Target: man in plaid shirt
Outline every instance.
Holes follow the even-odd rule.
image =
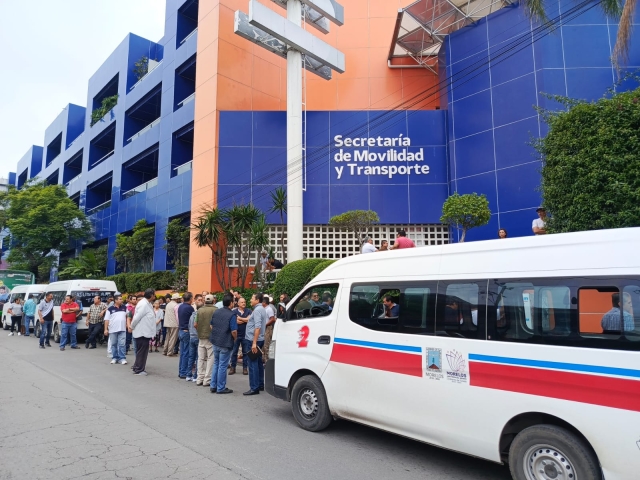
[[[86,322],[89,332],[89,334],[85,344],[85,348],[96,349],[96,337],[103,329],[103,321],[107,306],[101,302],[100,296],[94,296],[94,302],[91,306],[88,313]]]

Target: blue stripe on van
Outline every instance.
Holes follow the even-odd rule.
[[[357,340],[348,339],[342,338],[335,338],[333,342],[337,343],[356,346],[369,347],[374,348],[394,350],[418,353],[422,353],[422,348],[420,347],[409,346],[389,344],[380,343]]]
[[[478,361],[502,364],[545,368],[590,373],[613,375],[636,378],[640,378],[640,370],[627,369],[621,368],[601,366],[578,364],[525,359],[507,357],[503,357],[475,354],[469,353],[469,361]]]

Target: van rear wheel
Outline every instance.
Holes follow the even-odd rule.
[[[34,328],[34,334],[38,339],[41,335],[41,325],[39,321],[37,320],[36,320]]]
[[[330,425],[332,418],[329,408],[324,388],[320,380],[316,377],[312,375],[306,375],[297,380],[293,387],[291,399],[293,415],[297,423],[304,429],[309,431],[316,432],[326,429]]]
[[[59,331],[59,326],[57,323],[53,328],[53,338],[55,343],[60,343],[61,339],[60,330]]]
[[[513,480],[602,480],[602,474],[597,457],[591,448],[581,439],[566,429],[553,425],[537,425],[525,429],[516,436],[510,447],[509,454],[509,465]]]

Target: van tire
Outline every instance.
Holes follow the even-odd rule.
[[[315,375],[306,375],[297,380],[293,387],[292,392],[291,399],[293,415],[299,426],[308,431],[317,432],[325,429],[330,425],[332,418],[324,388],[321,381]]]
[[[4,316],[3,315],[3,320],[2,325],[4,331],[9,330],[9,326],[8,326]]]
[[[34,328],[34,336],[36,336],[36,338],[40,338],[41,334],[41,323],[37,320],[36,320]]]
[[[60,343],[61,339],[60,329],[59,328],[59,324],[55,324],[53,327],[53,339],[55,343]]]
[[[573,433],[559,426],[543,424],[530,427],[523,430],[514,438],[509,450],[509,466],[513,480],[536,480],[551,476],[534,475],[538,469],[561,469],[566,475],[560,478],[574,478],[580,480],[603,480],[602,472],[597,458],[591,447]],[[529,465],[529,471],[525,470],[525,465]]]

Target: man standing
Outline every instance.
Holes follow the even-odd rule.
[[[547,220],[546,211],[544,207],[539,207],[535,210],[539,218],[533,220],[532,225],[532,230],[535,235],[543,235],[547,234],[546,229],[546,224]]]
[[[245,339],[245,351],[251,351],[256,357],[252,359],[249,355],[249,376],[250,390],[242,394],[246,396],[259,394],[260,390],[264,390],[264,366],[262,356],[258,352],[264,345],[264,333],[268,319],[268,315],[265,309],[262,305],[263,297],[263,293],[255,293],[251,299],[251,304],[253,312],[247,324]]]
[[[71,349],[78,349],[76,333],[77,329],[77,313],[80,312],[80,308],[78,304],[73,301],[71,295],[66,295],[65,301],[61,306],[61,336],[60,351],[64,351],[67,341],[67,335],[70,335]]]
[[[112,350],[112,359],[111,364],[119,363],[123,365],[127,364],[126,357],[126,308],[122,303],[122,295],[116,295],[114,305],[108,308],[105,316],[104,329],[104,336],[108,335]]]
[[[376,252],[377,250],[373,244],[373,240],[371,237],[367,236],[365,240],[365,242],[362,247],[361,253],[363,254]]]
[[[210,392],[220,394],[229,394],[234,391],[226,387],[227,373],[227,367],[229,363],[230,357],[237,334],[237,324],[236,315],[231,309],[234,297],[230,294],[226,294],[223,298],[223,308],[215,311],[210,322],[211,328],[211,335],[210,340],[213,345],[213,349],[214,361],[210,387]]]
[[[44,349],[45,345],[51,348],[50,339],[54,317],[53,308],[54,306],[52,293],[47,293],[44,299],[42,299],[37,309],[38,314],[41,325],[40,344],[40,348]]]
[[[96,349],[96,337],[103,329],[103,322],[107,307],[101,302],[100,296],[95,296],[93,305],[91,305],[86,322],[89,332],[87,339],[85,343],[85,348]]]
[[[194,325],[198,333],[198,363],[196,385],[210,386],[213,364],[213,347],[210,338],[211,329],[210,320],[217,309],[212,305],[215,301],[215,296],[208,294],[205,297],[205,305],[196,312],[196,319]]]
[[[266,365],[267,360],[269,359],[268,354],[268,350],[270,346],[272,339],[273,331],[276,320],[277,313],[275,307],[272,303],[272,299],[268,296],[264,295],[262,304],[265,309],[267,313],[268,320],[266,325],[264,337],[263,356],[263,361]]]
[[[189,355],[190,334],[189,329],[189,321],[194,309],[192,306],[193,298],[193,294],[190,292],[186,292],[183,296],[183,303],[179,305],[178,312],[178,334],[180,347],[179,368],[179,379],[186,379],[190,371],[191,366],[188,365]]]
[[[186,380],[189,381],[197,382],[197,377],[198,367],[197,363],[199,339],[197,329],[195,325],[197,311],[203,306],[204,302],[203,296],[198,293],[195,297],[195,309],[190,318],[189,323],[190,342],[189,343],[188,372]]]
[[[134,356],[135,354],[136,346],[133,339],[131,325],[132,320],[135,313],[135,309],[137,302],[137,295],[129,295],[128,302],[126,306],[127,312],[126,349],[126,353],[130,353],[129,352],[132,342],[134,345]]]
[[[28,299],[23,306],[24,317],[25,331],[25,336],[30,336],[30,327],[33,322],[34,334],[35,336],[35,317],[37,306],[36,301],[33,295],[28,298]]]
[[[406,237],[406,231],[403,229],[397,229],[397,237],[394,243],[394,245],[389,248],[390,250],[399,249],[411,248],[415,248],[415,243],[410,239]]]
[[[178,338],[178,325],[175,313],[175,308],[177,304],[176,300],[179,299],[179,294],[176,293],[172,295],[171,299],[167,304],[165,308],[164,327],[167,331],[164,344],[163,356],[176,356],[173,352]]]
[[[150,340],[156,335],[156,316],[152,304],[155,299],[155,290],[151,289],[147,289],[144,293],[144,298],[139,301],[136,306],[134,317],[131,323],[132,332],[133,336],[136,340],[137,351],[136,352],[136,358],[132,369],[134,374],[142,376],[146,376],[146,363],[149,351]]]

